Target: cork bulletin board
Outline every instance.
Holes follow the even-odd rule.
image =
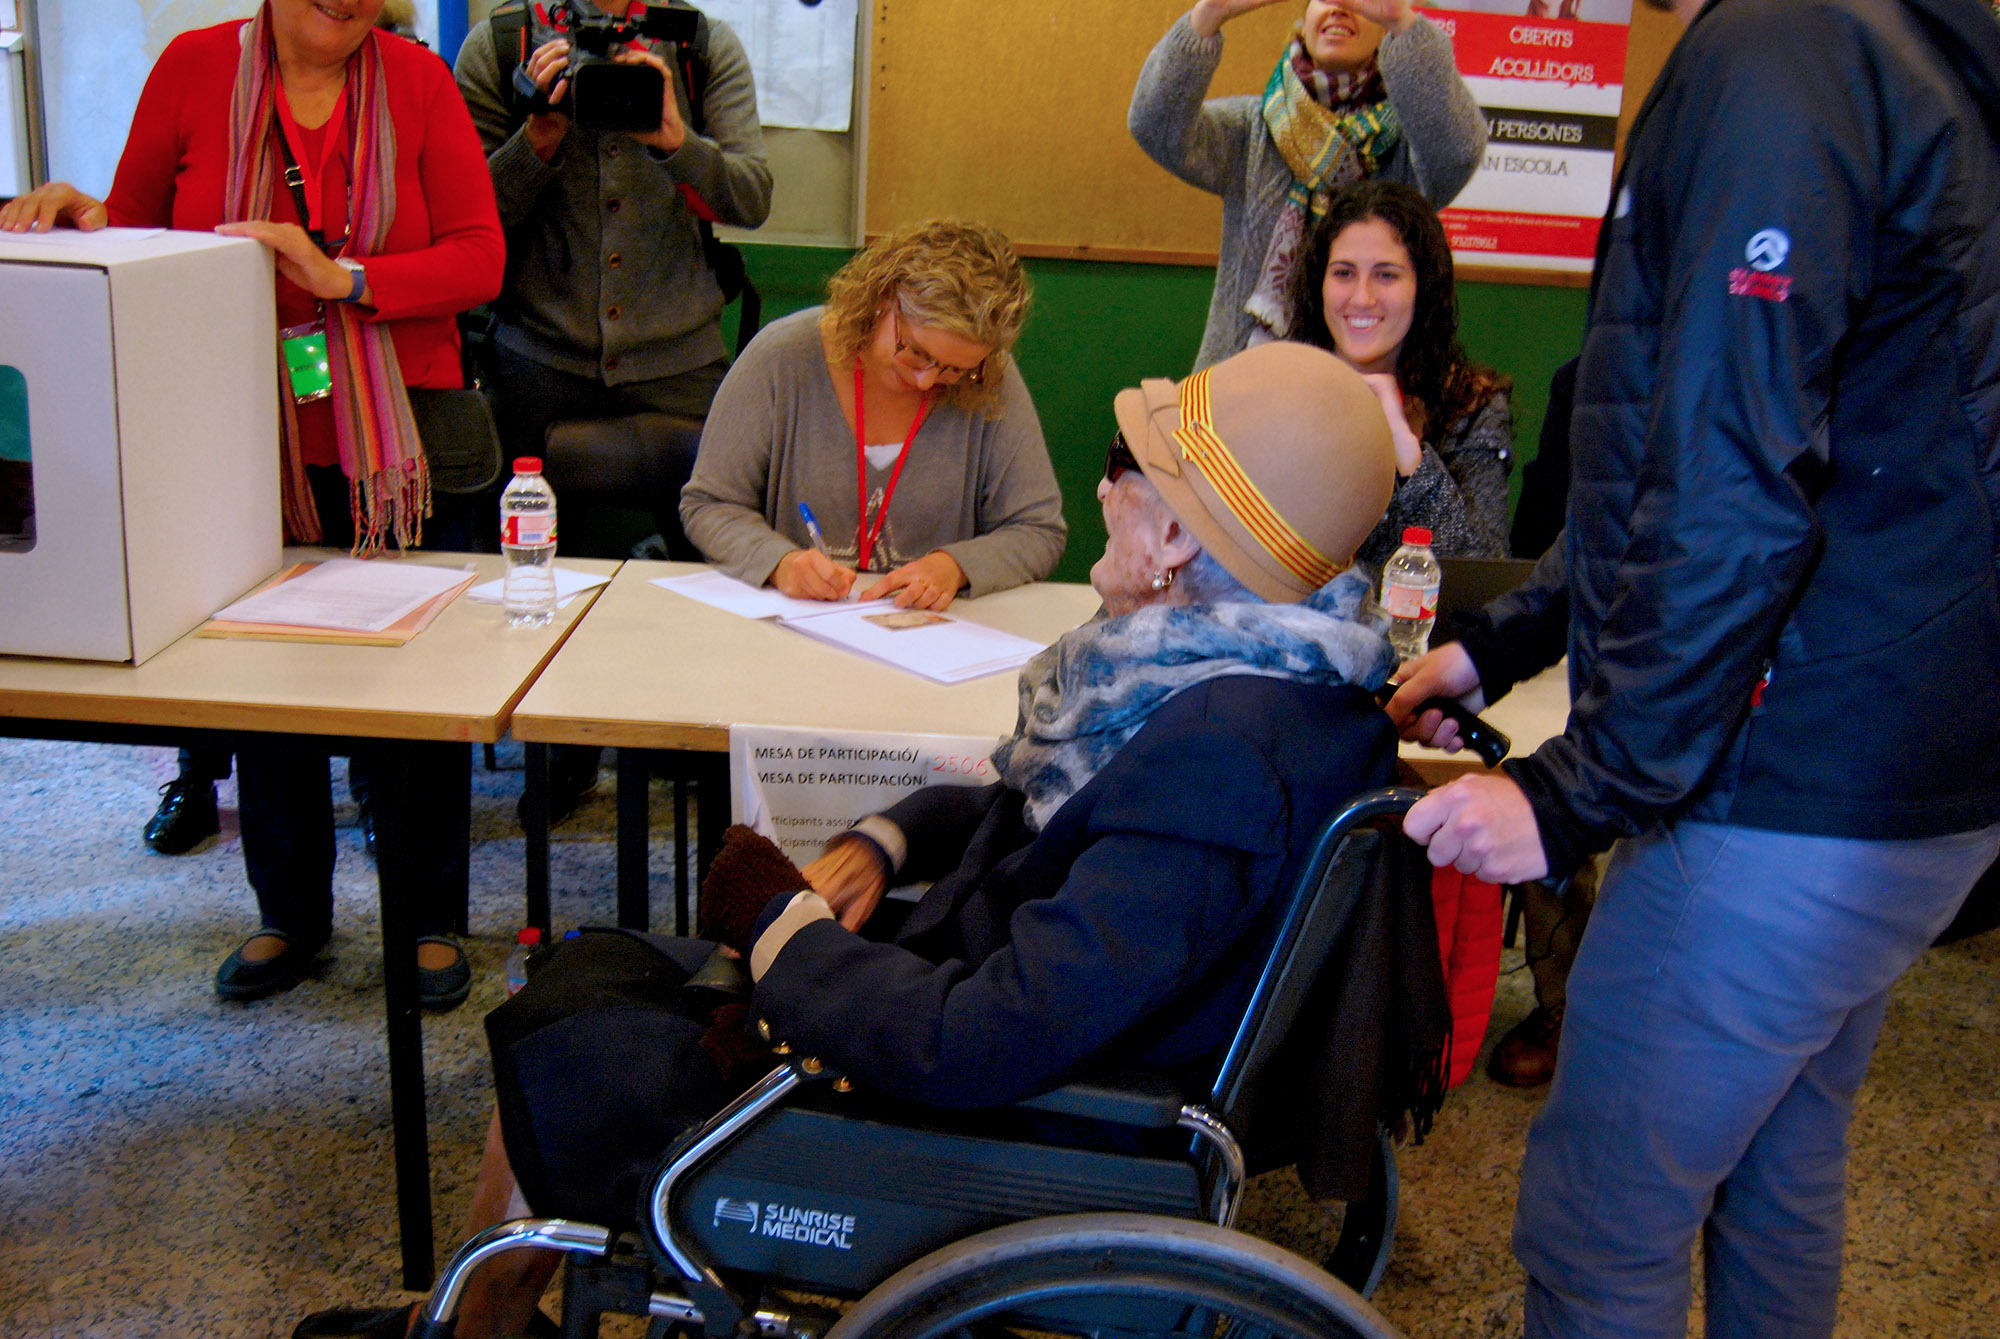
[[[1131,92],[1146,56],[1187,4],[1173,0],[874,0],[869,79],[866,229],[871,235],[926,217],[947,213],[980,219],[1006,234],[1026,254],[1197,264],[1213,264],[1221,226],[1220,199],[1183,184],[1147,159],[1125,127]],[[1302,6],[1280,4],[1239,18],[1227,25],[1224,60],[1209,95],[1260,92]]]
[[[1131,92],[1146,56],[1187,4],[1180,0],[872,0],[872,36],[868,58],[865,231],[872,236],[920,218],[946,214],[978,218],[1007,234],[1023,254],[1191,265],[1214,264],[1222,221],[1219,198],[1184,184],[1146,158],[1125,127]],[[1261,91],[1303,5],[1280,3],[1228,23],[1223,63],[1209,89],[1209,97]],[[1680,30],[1670,15],[1635,5],[1619,142]],[[1537,283],[1587,283],[1585,275],[1461,266],[1461,278]]]

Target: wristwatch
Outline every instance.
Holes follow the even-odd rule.
[[[342,256],[334,262],[352,275],[352,286],[348,294],[339,300],[350,303],[356,303],[360,301],[367,287],[367,281],[363,265],[360,261]]]

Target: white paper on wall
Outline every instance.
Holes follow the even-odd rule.
[[[998,779],[990,758],[999,741],[996,737],[837,731],[799,727],[736,725],[730,729],[730,771],[734,820],[769,836],[801,868],[821,854],[827,840],[918,789],[934,784],[983,785]]]
[[[730,25],[749,55],[757,88],[759,117],[763,125],[843,132],[851,127],[858,0],[820,0],[812,6],[797,0],[693,0],[703,12]]]

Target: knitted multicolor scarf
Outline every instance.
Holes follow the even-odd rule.
[[[1290,334],[1289,288],[1297,257],[1312,226],[1324,217],[1335,191],[1374,174],[1401,137],[1400,123],[1374,62],[1356,72],[1334,76],[1316,68],[1296,33],[1266,86],[1262,108],[1265,125],[1294,178],[1273,230],[1258,282],[1244,309],[1260,326],[1251,344]]]
[[[341,467],[349,482],[357,555],[383,548],[391,535],[401,548],[421,542],[422,519],[431,511],[430,480],[389,331],[383,323],[363,321],[351,303],[327,303],[325,324]],[[274,193],[283,176],[275,102],[278,68],[268,0],[246,27],[229,109],[230,145],[224,201],[224,220],[270,219]],[[371,31],[347,64],[346,86],[351,138],[348,258],[362,259],[382,252],[396,211],[396,143],[376,34]],[[314,543],[323,537],[305,474],[292,399],[282,394],[284,437],[283,510],[287,534],[297,542]]]
[[[1397,665],[1386,637],[1387,619],[1374,602],[1370,577],[1352,566],[1299,604],[1234,603],[1203,606],[1150,606],[1122,616],[1095,620],[1071,631],[1027,663],[1020,680],[1020,712],[1016,730],[992,757],[1002,782],[1026,795],[1026,822],[1036,831],[1176,694],[1199,683],[1232,674],[1280,678],[1311,684],[1353,684],[1374,690]]]

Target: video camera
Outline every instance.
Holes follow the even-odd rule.
[[[694,41],[700,19],[699,11],[682,6],[647,4],[636,15],[618,16],[602,13],[576,0],[561,0],[549,10],[551,26],[572,44],[566,66],[556,83],[567,79],[568,89],[559,103],[551,104],[529,75],[525,64],[514,67],[514,86],[528,102],[530,112],[560,111],[570,116],[577,125],[598,130],[645,132],[659,128],[666,89],[663,74],[653,65],[614,61],[613,52],[640,37],[681,46]]]

